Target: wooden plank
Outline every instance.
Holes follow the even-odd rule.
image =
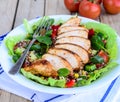
[[[19,3],[17,12],[14,26],[15,27],[23,23],[23,19],[25,18],[29,20],[30,20],[38,16],[43,16],[44,14],[44,0],[19,0]]]
[[[106,13],[104,9],[102,9],[102,15],[100,17],[101,22],[109,25],[114,29],[116,30],[117,34],[119,34],[120,36],[120,13],[115,15],[113,15]]]
[[[30,101],[16,95],[12,94],[11,93],[11,97],[9,101],[10,102],[30,102]]]
[[[10,93],[6,92],[7,91],[0,90],[0,102],[11,102],[9,101],[10,99]]]
[[[29,20],[35,18],[37,16],[43,16],[44,14],[44,0],[29,0],[27,1],[23,0],[19,0],[18,8],[17,9],[16,18],[14,24],[13,28],[14,27],[15,27],[23,23],[23,19],[25,18]],[[31,102],[25,99],[20,97],[13,94],[11,94],[9,102]],[[6,102],[5,100],[4,102]]]
[[[17,3],[17,0],[0,0],[0,35],[5,33],[11,30],[14,18],[15,11]]]
[[[71,13],[66,9],[64,4],[64,0],[56,0],[52,1],[50,0],[46,0],[46,3],[45,8],[46,6],[45,11],[45,15],[54,15],[58,14],[56,15],[61,14],[62,15],[63,14],[67,14],[67,15]]]

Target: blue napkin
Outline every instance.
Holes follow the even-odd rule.
[[[95,90],[91,90],[91,92],[83,94],[68,95],[60,94],[50,94],[36,91],[25,87],[19,84],[10,78],[4,71],[4,70],[0,64],[0,89],[1,89],[5,90],[9,92],[17,95],[32,101],[33,102],[120,102],[120,97],[119,99],[120,93],[120,78],[119,76],[110,83],[105,86],[100,88],[100,89]],[[2,42],[4,38],[7,34],[0,36],[0,45],[1,43]]]

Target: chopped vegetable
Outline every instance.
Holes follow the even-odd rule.
[[[96,65],[94,64],[92,65],[86,65],[85,68],[86,71],[94,71],[96,69]]]
[[[89,29],[88,35],[89,39],[92,38],[92,37],[95,33],[93,29]]]
[[[73,87],[74,85],[75,87],[75,81],[76,80],[72,79],[70,80],[66,83],[66,87],[69,88]]]
[[[99,56],[103,58],[105,63],[107,63],[109,61],[109,57],[107,53],[102,50],[98,53]]]

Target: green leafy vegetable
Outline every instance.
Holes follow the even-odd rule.
[[[13,61],[15,62],[21,57],[19,55],[15,54],[12,56]]]
[[[21,70],[22,74],[28,78],[33,80],[42,84],[47,85],[49,84],[49,82],[41,77],[36,76],[29,72],[27,72],[22,68]]]
[[[49,26],[54,24],[54,20],[55,19],[51,18],[49,19],[48,19],[47,23]]]
[[[50,86],[65,87],[66,80],[64,79],[56,80],[50,77],[49,76],[48,80],[50,84]]]
[[[30,49],[31,50],[40,51],[41,47],[40,44],[33,44]]]
[[[27,32],[28,33],[32,34],[33,32],[33,30],[31,24],[29,24],[29,23],[26,18],[25,20],[24,18],[23,23],[25,28]]]
[[[91,39],[91,43],[92,47],[96,50],[104,49],[104,44],[101,38],[102,37],[99,37],[96,33]]]
[[[47,45],[51,45],[52,43],[52,41],[50,37],[46,36],[39,36],[35,38],[41,43],[43,43]]]
[[[89,78],[87,79],[79,80],[77,83],[78,86],[88,85],[89,84],[93,81],[100,77],[102,74],[106,72],[112,68],[116,67],[118,64],[114,62],[110,62],[107,66],[99,70],[95,70],[94,72],[89,73]]]
[[[25,39],[26,35],[27,34],[21,34],[19,35],[6,37],[4,41],[7,48],[8,48],[8,52],[10,55],[14,55],[14,49],[13,51],[15,44],[24,39]]]
[[[97,64],[97,63],[101,63],[104,62],[104,59],[101,57],[97,55],[96,55],[90,59],[91,62]]]
[[[20,49],[20,47],[18,48],[13,52],[16,54],[20,56],[23,52],[25,49],[21,47]]]
[[[100,32],[105,35],[104,36],[108,35],[107,36],[107,42],[105,48],[106,46],[107,51],[109,54],[111,60],[118,58],[117,57],[118,51],[117,47],[118,48],[117,42],[116,37],[117,39],[117,35],[114,29],[113,29],[109,26],[105,24],[102,23],[88,22],[84,24],[84,25],[89,29],[93,28],[95,31]]]
[[[70,74],[70,71],[66,68],[62,68],[58,70],[59,77],[60,76],[64,76],[64,77]]]
[[[51,36],[52,32],[52,30],[48,30],[45,34],[47,36]]]
[[[47,79],[42,78],[44,77],[40,77],[35,75],[30,72],[26,72],[23,67],[21,70],[21,72],[22,74],[29,79],[31,79],[41,84],[53,86],[58,87],[65,87],[66,80],[64,79],[54,79],[50,77]]]

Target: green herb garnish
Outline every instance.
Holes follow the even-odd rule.
[[[91,43],[92,47],[96,50],[105,49],[104,46],[104,44],[101,38],[101,37],[96,34],[91,38]]]
[[[38,42],[43,43],[47,45],[51,45],[52,43],[52,41],[50,37],[46,36],[40,36],[36,37],[37,41],[40,41]]]
[[[70,71],[66,68],[62,68],[58,70],[59,77],[60,76],[64,76],[64,77],[69,75],[70,73]]]
[[[97,55],[93,57],[89,60],[93,63],[95,63],[95,64],[104,62],[104,59],[101,57]]]

